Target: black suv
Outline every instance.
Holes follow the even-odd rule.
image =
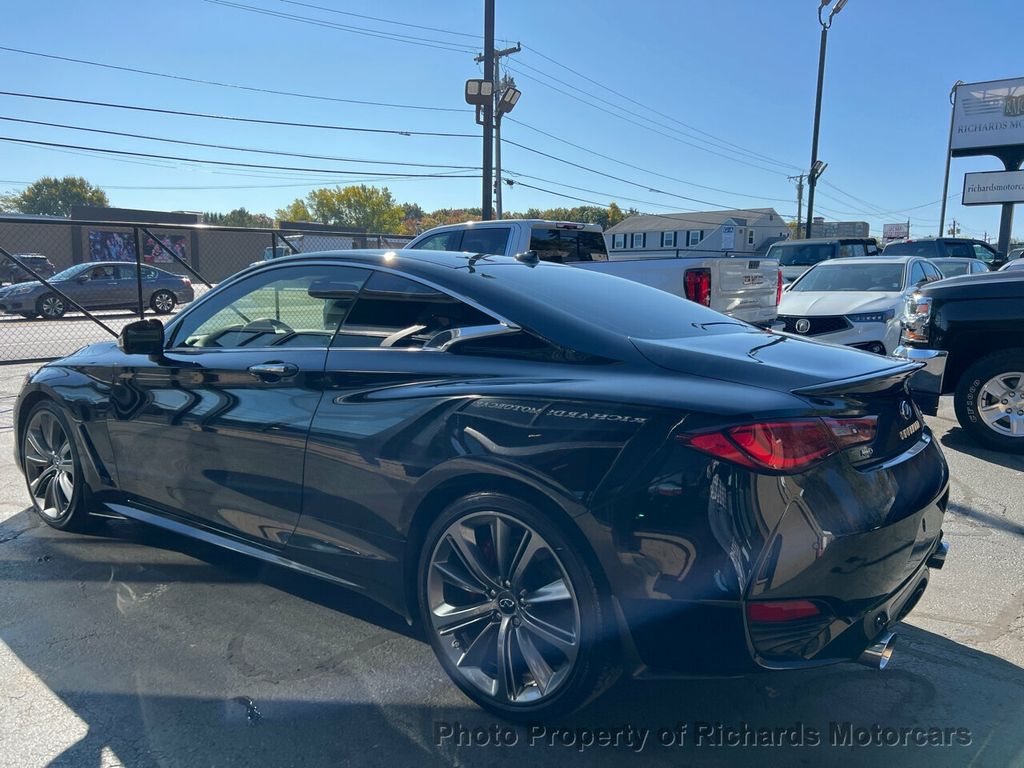
[[[0,257],[0,284],[17,283],[35,280],[35,277],[19,267],[9,259]],[[18,259],[43,277],[48,278],[56,273],[55,267],[46,256],[39,254],[13,254]]]
[[[926,364],[911,379],[910,388],[921,410],[934,416],[937,412],[939,395],[952,393],[957,419],[965,431],[987,447],[1024,454],[1024,270],[954,277],[923,286],[908,300],[902,323],[901,345],[895,351],[895,357]]]
[[[994,271],[1007,261],[1006,257],[984,241],[974,239],[946,237],[932,237],[894,242],[885,246],[883,253],[887,256],[903,255],[908,256],[919,256],[927,258],[976,258],[986,263]]]

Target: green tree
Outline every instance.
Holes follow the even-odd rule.
[[[265,214],[248,212],[243,206],[226,213],[205,213],[203,217],[206,223],[214,225],[237,227],[268,228],[273,226],[273,220]]]
[[[297,214],[303,215],[306,220],[346,227],[361,228],[371,232],[391,233],[399,231],[403,220],[403,207],[397,204],[388,188],[363,185],[355,185],[347,187],[321,188],[312,190],[304,199],[297,199],[288,207],[277,212],[278,219],[288,219]]]
[[[0,209],[27,214],[59,216],[69,217],[73,206],[79,205],[99,207],[109,207],[109,199],[104,191],[81,177],[68,176],[63,178],[44,177],[32,183],[22,193],[5,195],[0,200]]]
[[[305,222],[312,221],[312,215],[304,200],[300,198],[295,200],[284,208],[278,209],[275,213],[275,217],[278,222],[283,221],[288,221]]]

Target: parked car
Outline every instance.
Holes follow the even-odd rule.
[[[980,259],[991,269],[996,269],[1007,261],[1006,257],[984,241],[966,238],[942,237],[943,238],[932,237],[928,238],[912,239],[890,243],[882,250],[885,256],[919,256],[932,259],[951,257]]]
[[[1000,267],[998,271],[1003,272],[1007,271],[1014,270],[1024,269],[1024,260],[1020,259],[1014,259],[1016,260],[1009,261],[1001,267]]]
[[[790,284],[812,266],[828,259],[874,256],[879,254],[876,238],[814,238],[812,239],[790,240],[774,243],[768,250],[766,256],[770,259],[778,261],[780,265],[784,284]]]
[[[514,256],[531,252],[541,261],[564,263],[580,268],[617,276],[679,295],[728,315],[757,325],[768,326],[775,317],[781,289],[781,278],[776,261],[762,257],[710,257],[706,255],[610,260],[600,225],[539,220],[497,220],[436,227],[423,233],[406,245],[406,249],[429,249]]]
[[[903,318],[903,335],[895,356],[907,360],[927,364],[911,381],[911,388],[920,408],[927,413],[936,414],[940,395],[952,393],[956,416],[962,428],[978,442],[990,448],[1019,453],[1024,452],[1024,272],[1014,271],[953,278],[924,287],[908,300]]]
[[[775,328],[824,341],[851,346],[881,355],[892,353],[898,345],[901,331],[900,320],[907,298],[921,285],[942,279],[942,273],[927,259],[911,257],[886,257],[882,256],[822,262],[805,272],[783,295]]]
[[[968,274],[980,274],[989,272],[990,270],[987,264],[981,260],[976,258],[943,257],[930,259],[933,264],[938,267],[944,278],[960,276]]]
[[[0,314],[20,315],[28,319],[41,316],[45,319],[59,319],[68,311],[75,311],[75,307],[64,298],[68,296],[87,310],[133,308],[138,307],[138,288],[135,264],[122,262],[91,262],[73,266],[47,279],[56,291],[38,281],[26,282],[0,290]],[[191,302],[195,297],[190,279],[145,264],[142,268],[142,303],[158,314],[167,314],[173,311],[176,305]]]
[[[912,405],[904,383],[917,366],[760,330],[669,293],[609,275],[526,259],[419,250],[361,251],[280,258],[230,277],[164,326],[156,318],[128,324],[117,342],[94,344],[31,375],[14,406],[16,453],[37,514],[54,529],[77,529],[91,522],[90,511],[143,521],[353,589],[420,623],[443,668],[471,699],[506,718],[540,721],[574,709],[612,683],[620,673],[715,675],[805,667],[857,659],[879,669],[892,653],[893,628],[915,605],[946,552],[942,528],[949,476],[940,448]],[[339,322],[324,324],[328,303],[341,303]]]
[[[34,276],[9,259],[0,256],[0,284],[13,284],[36,280]],[[55,274],[56,268],[45,255],[34,253],[30,254],[13,254],[17,259],[44,278],[48,278]]]
[[[1011,261],[1019,259],[1024,255],[1024,248],[1015,248],[1010,250],[1007,256],[1008,261]]]

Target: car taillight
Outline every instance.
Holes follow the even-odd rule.
[[[814,418],[764,422],[734,426],[719,431],[679,435],[676,439],[685,444],[721,459],[753,469],[767,469],[780,472],[799,472],[842,450],[872,442],[877,434],[877,416],[852,418]]]
[[[711,283],[711,276],[710,269],[706,268],[699,268],[695,269],[687,269],[684,275],[684,286],[686,298],[696,303],[706,306],[710,306]]]
[[[777,283],[776,306],[777,306],[781,303],[781,299],[783,291],[783,276],[782,269],[779,267],[777,275]]]
[[[814,603],[808,600],[776,600],[778,601],[752,602],[747,603],[747,617],[750,622],[784,622],[798,620],[820,615],[822,610]]]
[[[190,287],[192,286],[192,282],[189,278],[185,277],[182,277],[182,280],[185,285]]]
[[[929,328],[932,305],[932,299],[915,293],[907,301],[901,320],[902,332],[900,341],[927,342],[929,337]]]

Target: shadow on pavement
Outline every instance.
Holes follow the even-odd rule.
[[[1024,471],[1024,455],[1003,452],[987,449],[981,446],[970,437],[967,432],[960,427],[954,427],[941,437],[940,441],[944,447],[972,456],[986,462],[1018,471]]]
[[[429,650],[399,618],[358,595],[194,542],[126,523],[111,523],[101,535],[83,536],[51,531],[25,511],[0,526],[0,640],[83,724],[85,736],[60,743],[56,766],[97,766],[112,753],[124,766],[219,765],[327,766],[492,765],[514,758],[538,765],[637,763],[671,766],[748,764],[771,765],[885,764],[943,766],[1024,764],[1024,669],[921,629],[903,626],[893,667],[881,673],[853,665],[735,679],[658,682],[625,680],[584,711],[541,730],[508,726],[470,704],[447,680]],[[914,745],[900,746],[832,746],[832,738],[856,740],[875,725],[898,729],[925,729],[923,738],[944,740],[945,746]],[[0,692],[0,707],[31,718],[33,682]],[[6,716],[0,728],[13,755],[32,755],[36,745],[18,744],[19,725]],[[600,737],[603,728],[619,745],[586,745]],[[687,726],[683,747],[662,743],[678,741],[679,723]],[[730,747],[730,728],[741,744]]]

